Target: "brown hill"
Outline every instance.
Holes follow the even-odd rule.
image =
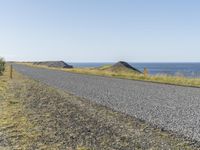
[[[37,65],[42,65],[50,67],[63,68],[73,68],[73,66],[69,65],[63,61],[44,61],[42,62],[35,62],[32,64]]]
[[[142,72],[137,69],[133,67],[129,64],[128,63],[123,61],[120,61],[111,66],[104,66],[99,69],[104,70],[108,70],[114,72],[131,72],[140,73]]]

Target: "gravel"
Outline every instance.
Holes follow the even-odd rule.
[[[113,109],[146,121],[156,126],[160,127],[164,130],[168,130],[176,132],[179,134],[194,140],[200,141],[200,130],[199,126],[200,114],[200,88],[194,88],[160,84],[138,81],[97,76],[72,73],[54,70],[43,69],[37,68],[33,68],[17,64],[13,65],[16,70],[32,78],[40,81],[54,87],[64,90],[68,91],[73,94],[87,99],[102,105],[109,107]]]
[[[7,148],[8,148],[8,144],[9,146],[8,142],[9,143],[5,137],[6,137],[0,130],[0,149]]]

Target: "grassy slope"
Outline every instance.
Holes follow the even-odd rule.
[[[200,78],[190,78],[178,76],[161,75],[147,76],[142,75],[144,74],[139,74],[129,70],[130,69],[124,69],[117,71],[117,69],[114,70],[110,69],[110,66],[104,66],[97,68],[75,68],[69,69],[51,68],[46,66],[34,65],[31,63],[21,63],[32,67],[34,67],[45,68],[58,70],[62,70],[67,72],[71,72],[84,74],[88,74],[105,76],[121,78],[137,80],[154,82],[159,83],[163,83],[176,85],[189,86],[200,87]]]
[[[0,76],[0,132],[3,140],[1,141],[0,139],[0,149],[7,149],[5,148],[12,149],[26,149],[27,147],[32,141],[36,137],[37,133],[37,132],[30,129],[35,128],[33,124],[29,122],[23,111],[23,106],[22,101],[15,96],[15,94],[17,94],[19,90],[23,90],[24,89],[13,88],[13,87],[17,82],[21,82],[22,80],[19,81],[19,77],[16,73],[15,75],[15,79],[11,80],[9,78],[8,71],[6,68],[6,71],[3,76]]]

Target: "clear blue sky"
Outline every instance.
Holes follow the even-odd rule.
[[[8,60],[22,60],[27,61],[34,60],[64,60],[68,62],[112,62],[122,60],[132,62],[200,62],[200,0],[97,0],[7,0],[0,0],[0,56],[4,57]]]

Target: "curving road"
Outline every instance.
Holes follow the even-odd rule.
[[[73,94],[78,96],[83,97],[89,100],[109,107],[115,110],[128,114],[146,121],[163,128],[166,130],[171,130],[184,135],[193,139],[200,141],[200,88],[194,88],[160,84],[138,81],[105,77],[86,75],[71,73],[60,71],[36,68],[33,68],[17,64],[13,65],[16,70],[35,79],[54,87],[64,90],[68,91]]]

